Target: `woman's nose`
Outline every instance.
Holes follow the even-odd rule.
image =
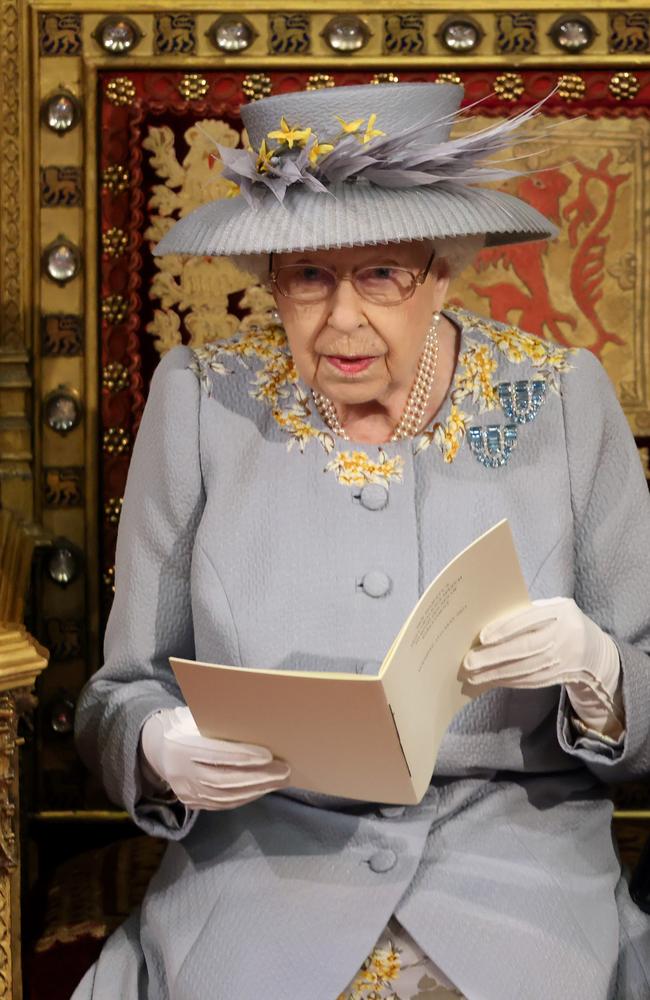
[[[329,318],[331,325],[340,330],[354,329],[366,322],[364,310],[364,301],[356,290],[352,281],[349,277],[342,277],[329,300]]]

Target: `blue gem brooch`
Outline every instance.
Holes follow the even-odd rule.
[[[501,382],[496,386],[500,403],[505,415],[510,420],[514,420],[517,424],[521,424],[533,421],[546,397],[546,381],[541,379]]]
[[[472,426],[467,429],[468,443],[477,460],[487,468],[495,468],[506,464],[518,440],[518,425],[528,423],[535,419],[539,410],[546,398],[546,381],[541,379],[500,382],[496,388],[501,407],[507,419],[514,422],[500,425],[492,424],[481,427]]]

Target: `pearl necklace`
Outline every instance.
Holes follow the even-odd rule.
[[[437,329],[442,315],[438,312],[434,312],[431,325],[427,333],[415,380],[406,402],[404,410],[389,441],[394,441],[414,435],[420,428],[435,376],[437,366],[439,345]],[[340,423],[333,402],[322,394],[312,390],[312,396],[322,418],[334,433],[349,441],[349,436]]]

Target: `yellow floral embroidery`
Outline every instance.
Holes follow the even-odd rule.
[[[325,467],[326,471],[334,471],[340,483],[347,485],[363,485],[367,483],[375,483],[387,485],[393,480],[402,481],[403,475],[403,459],[400,455],[390,460],[386,453],[380,448],[379,455],[379,462],[374,462],[364,451],[344,451],[338,452]]]
[[[268,363],[261,369],[255,373],[255,385],[250,394],[255,398],[266,401],[276,408],[280,399],[288,397],[290,393],[290,384],[296,381],[297,373],[291,357],[283,355],[268,357]],[[258,357],[264,356],[260,353]]]
[[[463,323],[484,334],[510,362],[520,363],[527,359],[538,369],[538,376],[543,376],[552,390],[558,391],[558,382],[557,375],[570,369],[569,357],[576,349],[563,347],[553,342],[546,342],[511,325],[503,324],[477,317],[462,309],[454,309],[456,314]]]
[[[320,431],[308,421],[311,414],[308,398],[302,391],[299,386],[294,386],[295,401],[291,408],[286,409],[276,406],[272,410],[274,418],[280,427],[291,435],[287,447],[289,451],[297,443],[302,453],[305,445],[311,439],[317,440],[323,447],[327,453],[331,452],[335,445],[333,436],[328,431]]]
[[[571,349],[560,348],[552,349],[546,354],[545,362],[552,369],[559,372],[566,371],[571,367],[567,360],[567,355]]]
[[[452,462],[455,458],[466,433],[466,429],[470,422],[469,416],[460,410],[452,403],[449,415],[444,422],[435,422],[431,430],[423,431],[416,439],[414,450],[414,456],[434,443],[439,447],[446,463]]]
[[[517,363],[521,362],[525,357],[529,357],[533,362],[538,364],[544,361],[548,354],[546,346],[543,342],[538,340],[534,341],[513,328],[500,329],[488,334],[502,353],[510,360]]]
[[[452,404],[450,414],[444,423],[437,422],[434,426],[434,440],[440,448],[446,463],[452,462],[455,458],[466,433],[469,417]]]
[[[250,357],[262,362],[261,367],[252,373],[251,396],[271,406],[272,415],[279,427],[289,435],[288,451],[297,445],[302,453],[309,440],[317,440],[328,455],[335,447],[334,436],[328,431],[320,430],[311,423],[312,411],[309,400],[298,383],[298,376],[282,326],[270,319],[262,325],[244,320],[239,335],[229,339],[218,340],[193,348],[193,358],[189,366],[197,375],[209,395],[212,389],[210,371],[223,375],[232,373],[220,359],[222,355],[230,355],[245,365]],[[379,461],[374,463],[364,452],[340,453],[325,467],[325,471],[336,471],[339,482],[346,485],[362,484],[366,482],[388,483],[392,479],[401,480],[403,459],[399,458],[389,460],[381,450]]]
[[[470,420],[467,414],[459,410],[453,403],[449,415],[445,422],[436,422],[433,431],[433,439],[440,449],[446,463],[451,463],[455,458],[466,434],[466,430]]]
[[[575,350],[543,341],[514,327],[478,317],[462,308],[452,308],[453,312],[463,324],[464,329],[484,334],[489,340],[484,344],[466,335],[463,340],[465,348],[460,355],[451,393],[450,413],[444,422],[436,422],[431,430],[423,431],[415,440],[414,455],[435,443],[439,447],[446,464],[454,461],[472,419],[457,406],[462,399],[471,400],[479,413],[495,409],[499,404],[497,384],[493,377],[498,370],[498,358],[493,351],[501,352],[510,362],[517,364],[529,360],[537,370],[534,377],[544,377],[549,389],[559,391],[557,375],[572,368],[568,358]]]
[[[458,370],[454,378],[454,388],[452,392],[452,399],[455,404],[469,395],[477,406],[480,412],[495,408],[498,403],[497,393],[492,381],[492,375],[497,369],[498,365],[488,344],[480,344],[475,341],[468,340],[468,345],[466,350],[462,352],[458,360]]]
[[[283,327],[270,313],[261,323],[258,315],[243,320],[236,336],[213,341],[193,348],[193,358],[189,365],[209,395],[212,388],[211,372],[222,375],[233,374],[221,358],[229,355],[248,368],[250,359],[260,362],[260,367],[252,371],[250,396],[268,405],[277,424],[289,437],[287,447],[290,451],[296,444],[302,453],[310,440],[317,441],[328,455],[334,453],[323,469],[334,473],[341,485],[358,486],[373,483],[384,485],[403,481],[404,458],[399,455],[392,458],[380,447],[376,461],[362,450],[335,451],[335,437],[327,430],[319,430],[312,422],[313,411],[310,398],[303,392]],[[435,443],[447,464],[453,462],[472,422],[472,415],[460,408],[461,401],[470,402],[478,413],[495,409],[499,404],[496,376],[499,367],[498,352],[514,363],[530,362],[536,370],[536,377],[544,377],[550,389],[558,391],[557,374],[572,368],[567,358],[575,349],[544,342],[513,327],[480,318],[464,310],[454,309],[466,330],[485,335],[488,342],[481,342],[465,334],[450,395],[451,403],[448,416],[417,435],[413,444],[414,456]],[[364,122],[346,123],[352,131]]]

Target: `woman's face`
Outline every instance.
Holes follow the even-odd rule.
[[[364,299],[349,280],[341,281],[326,301],[308,304],[295,302],[271,286],[298,373],[309,386],[337,402],[351,405],[376,400],[384,403],[392,393],[411,387],[433,312],[442,308],[450,281],[445,268],[439,270],[434,260],[427,277],[410,298],[396,305],[380,305]],[[367,266],[396,266],[408,268],[415,275],[425,268],[431,255],[431,245],[424,240],[360,247],[273,254],[273,271],[286,264],[325,265],[340,277]],[[341,359],[362,358],[373,357],[372,362],[360,371],[341,370]]]

